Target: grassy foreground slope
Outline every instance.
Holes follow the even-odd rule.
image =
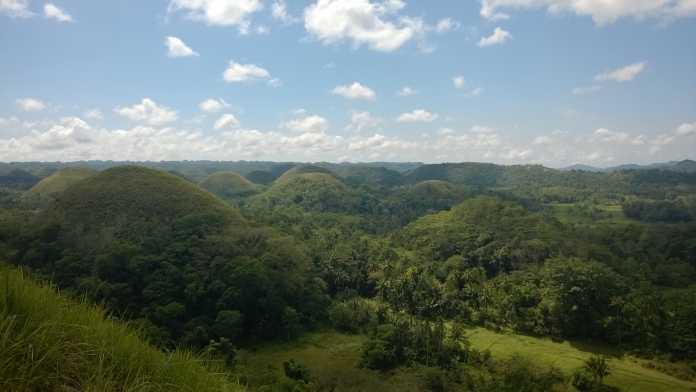
[[[64,297],[51,288],[37,284],[25,277],[21,271],[0,265],[0,390],[17,392],[26,391],[233,391],[243,390],[238,385],[227,380],[223,373],[215,373],[204,366],[202,362],[189,353],[180,351],[166,354],[148,345],[128,326],[108,319],[100,308],[84,303],[78,303]]]
[[[279,345],[270,345],[253,352],[241,352],[238,366],[249,378],[251,386],[258,385],[274,377],[282,377],[284,361],[294,359],[307,366],[314,375],[321,379],[337,378],[345,390],[362,390],[397,391],[402,392],[418,390],[419,374],[408,369],[400,369],[386,374],[356,367],[360,357],[360,348],[365,339],[364,335],[348,335],[336,332],[309,333],[296,342]],[[468,336],[473,348],[480,350],[489,349],[495,359],[506,359],[518,354],[543,366],[554,366],[562,370],[567,377],[575,370],[583,366],[583,361],[593,354],[603,354],[609,357],[612,374],[605,380],[608,385],[619,387],[621,391],[640,392],[679,392],[696,391],[696,383],[681,380],[653,369],[646,368],[640,364],[639,360],[628,357],[615,356],[599,347],[590,348],[567,342],[556,343],[548,339],[512,334],[503,334],[480,328],[468,330]]]

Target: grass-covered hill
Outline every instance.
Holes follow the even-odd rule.
[[[87,168],[75,167],[69,167],[60,170],[43,179],[29,190],[31,194],[39,196],[54,196],[64,191],[72,185],[97,173],[95,170]]]
[[[383,167],[381,167],[362,165],[340,165],[335,168],[337,174],[341,176],[347,183],[359,185],[362,184],[376,185],[382,187],[393,187],[402,184],[404,180],[400,172]]]
[[[227,224],[245,224],[239,213],[218,198],[181,178],[165,172],[134,166],[124,166],[106,170],[77,183],[65,190],[48,209],[47,214],[59,220],[62,227],[77,236],[104,234],[112,237],[136,240],[142,234],[137,228],[156,229],[160,226],[168,226],[177,219],[189,215],[206,215],[216,216]]]
[[[183,351],[164,353],[145,342],[134,329],[123,323],[111,320],[101,308],[65,297],[51,287],[35,283],[19,270],[0,265],[0,390],[16,392],[45,391],[191,391],[230,392],[243,390],[236,382],[231,381],[218,369],[207,367],[201,359]]]
[[[326,174],[326,175],[336,177],[334,173],[328,169],[319,166],[311,165],[297,165],[284,172],[284,173],[275,180],[275,182],[280,183],[286,182],[293,177],[299,175],[311,173],[315,173]]]
[[[306,211],[321,212],[357,212],[358,205],[360,204],[359,197],[355,191],[346,185],[339,179],[330,174],[322,172],[295,172],[285,174],[276,180],[268,190],[254,198],[251,203],[252,208],[272,208],[296,206]]]
[[[267,185],[273,182],[277,177],[269,171],[257,170],[251,172],[246,175],[246,178],[250,181],[255,184],[263,185]]]
[[[201,348],[218,339],[233,339],[237,342],[257,337],[291,336],[322,312],[323,294],[307,274],[308,262],[302,247],[291,239],[242,217],[238,210],[214,195],[172,174],[151,169],[131,166],[108,169],[71,186],[42,212],[22,236],[12,238],[17,249],[12,261],[31,268],[41,275],[49,277],[61,287],[89,295],[93,300],[105,302],[109,309],[143,321],[154,340],[163,345],[182,344]]]
[[[204,181],[200,183],[201,187],[218,196],[224,199],[233,199],[239,197],[247,196],[256,192],[256,185],[244,177],[237,173],[233,172],[220,172],[209,175]]]

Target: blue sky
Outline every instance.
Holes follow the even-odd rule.
[[[302,1],[225,0],[77,1],[0,0],[0,161],[108,159],[156,160],[179,159],[338,161],[485,161],[501,163],[540,163],[550,166],[584,163],[603,166],[629,162],[643,163],[696,157],[696,0],[484,0],[480,1],[324,0]]]

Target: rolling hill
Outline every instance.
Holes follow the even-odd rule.
[[[86,168],[74,167],[71,167],[62,169],[43,179],[29,190],[29,193],[40,196],[54,196],[64,191],[72,185],[97,173],[95,170]]]
[[[201,187],[218,196],[224,199],[233,199],[239,197],[247,196],[256,192],[256,185],[236,172],[219,172],[209,175],[204,181],[200,183]]]

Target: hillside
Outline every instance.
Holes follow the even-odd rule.
[[[204,181],[200,183],[200,186],[205,189],[223,199],[232,199],[238,197],[247,196],[255,192],[256,188],[255,184],[250,181],[239,174],[234,172],[219,172],[209,175]]]
[[[95,170],[77,167],[70,167],[62,169],[43,179],[29,190],[29,193],[40,196],[54,196],[64,191],[72,185],[97,173]]]
[[[335,177],[335,174],[328,169],[319,166],[311,165],[297,165],[284,172],[284,173],[274,181],[277,183],[282,183],[286,182],[291,178],[298,175],[311,173],[315,173],[324,174]]]
[[[109,169],[75,184],[64,192],[40,214],[36,215],[25,234],[32,239],[19,242],[15,260],[52,279],[59,287],[83,293],[113,311],[146,322],[148,334],[159,345],[170,347],[184,343],[194,348],[204,348],[216,339],[235,339],[272,338],[279,334],[286,336],[312,320],[309,312],[322,303],[322,294],[307,274],[307,260],[300,246],[291,239],[242,217],[238,210],[205,190],[169,173],[141,167],[126,166]],[[291,323],[280,322],[290,311],[299,319]],[[31,250],[37,243],[41,250]]]
[[[238,212],[218,198],[181,178],[165,172],[134,166],[123,166],[106,170],[77,183],[58,196],[56,202],[49,208],[47,213],[58,218],[64,228],[77,236],[90,234],[95,235],[106,230],[117,237],[133,239],[138,238],[140,234],[137,228],[157,229],[159,225],[167,225],[183,216],[208,214],[218,217],[228,224],[243,224],[243,220]]]
[[[306,211],[321,212],[355,212],[359,203],[359,196],[351,189],[333,175],[321,172],[296,172],[288,174],[287,173],[277,179],[267,191],[255,197],[251,202],[251,206],[255,209],[274,208],[296,206]]]
[[[203,391],[230,392],[243,390],[235,383],[231,383],[219,369],[208,369],[201,360],[188,352],[176,351],[165,354],[145,342],[136,331],[125,324],[109,318],[102,309],[84,302],[76,302],[56,292],[53,288],[32,282],[19,270],[0,265],[0,389],[7,391],[121,391],[134,390],[150,392],[161,391]]]

